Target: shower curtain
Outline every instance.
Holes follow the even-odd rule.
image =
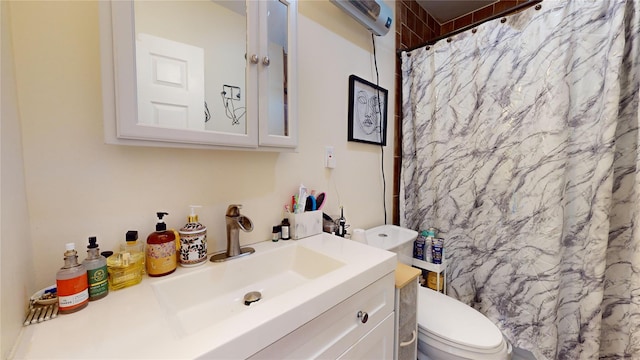
[[[401,225],[415,229],[438,228],[444,240],[449,294],[489,317],[515,346],[531,351],[539,359],[640,359],[640,187],[639,108],[640,0],[543,0],[540,10],[529,8],[502,20],[494,20],[434,45],[402,53],[402,156],[400,207]]]

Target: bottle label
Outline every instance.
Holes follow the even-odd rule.
[[[201,232],[189,234],[185,233],[181,233],[178,241],[180,241],[179,256],[179,262],[183,265],[188,265],[197,264],[206,261],[207,255],[207,237],[205,231],[201,231]]]
[[[123,272],[123,275],[116,278],[114,278],[113,283],[114,285],[126,282],[135,279],[137,274],[134,272]]]
[[[171,241],[160,244],[148,244],[146,251],[147,260],[146,262],[148,275],[158,275],[166,273],[176,269],[177,264],[176,249],[176,241]]]
[[[67,311],[72,310],[81,306],[88,302],[89,295],[88,290],[88,281],[87,272],[75,278],[56,281],[59,304],[59,311]]]
[[[290,227],[285,225],[281,227],[281,235],[283,240],[288,240],[290,237],[289,228]]]
[[[413,257],[419,260],[425,260],[424,252],[425,248],[425,241],[420,236],[414,243]]]
[[[442,253],[443,249],[441,244],[434,243],[432,246],[432,262],[435,264],[441,264],[442,260]]]
[[[90,299],[101,296],[108,292],[108,274],[106,265],[103,267],[91,270],[88,270],[89,294]]]

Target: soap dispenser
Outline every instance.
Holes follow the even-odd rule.
[[[107,267],[109,275],[109,286],[110,290],[116,290],[135,285],[141,282],[145,271],[145,254],[143,251],[144,245],[138,242],[138,231],[131,230],[126,232],[126,243],[122,244],[119,251],[107,257]]]
[[[88,305],[89,297],[87,272],[85,266],[78,262],[78,258],[74,243],[66,243],[65,248],[64,259],[65,263],[63,267],[56,273],[56,280],[59,310],[60,313],[71,313],[83,309]]]
[[[191,267],[204,264],[207,259],[207,228],[198,221],[198,216],[195,212],[195,208],[202,206],[191,205],[187,222],[179,231],[179,239],[180,243],[179,248],[179,264],[183,267]]]
[[[94,236],[89,237],[89,244],[87,247],[87,258],[82,262],[87,271],[88,283],[89,300],[92,301],[103,298],[108,295],[108,281],[107,260],[99,252],[99,248],[96,237]]]
[[[169,213],[163,212],[157,212],[158,221],[156,225],[156,231],[152,233],[147,237],[146,258],[147,273],[149,276],[156,277],[167,275],[173,273],[176,269],[177,265],[176,246],[176,237],[173,231],[168,231],[163,219]]]
[[[125,252],[130,254],[129,256],[133,262],[142,264],[142,273],[144,274],[146,270],[145,258],[144,243],[138,240],[138,231],[134,230],[128,230],[125,235],[125,242],[121,244],[120,248],[121,252]]]

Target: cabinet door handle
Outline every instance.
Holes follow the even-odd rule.
[[[408,346],[409,345],[413,343],[416,339],[416,332],[415,329],[412,333],[412,337],[411,340],[405,342],[401,342],[399,346],[402,347]]]
[[[362,311],[358,311],[357,316],[359,320],[360,318],[361,323],[367,323],[368,319],[368,315],[367,313]]]
[[[257,64],[259,61],[259,59],[257,55],[255,54],[253,54],[250,59],[250,62],[253,64]]]
[[[268,56],[265,56],[262,61],[263,65],[268,66],[270,65],[270,60]]]

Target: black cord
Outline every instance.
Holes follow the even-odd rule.
[[[384,169],[384,154],[383,133],[384,129],[383,128],[383,117],[381,105],[379,86],[379,75],[378,70],[376,50],[375,43],[375,37],[373,33],[371,34],[372,38],[373,50],[375,70],[376,74],[377,96],[378,111],[380,118],[380,124],[379,128],[380,138],[381,160],[381,167],[383,186],[383,190],[382,194],[383,200],[384,224],[387,224],[386,201],[386,181]]]

